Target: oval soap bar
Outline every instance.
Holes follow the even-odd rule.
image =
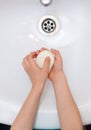
[[[50,57],[50,62],[49,73],[54,63],[54,54],[51,52],[47,50],[43,50],[45,51],[40,52],[36,59],[36,61],[39,67],[42,68],[43,68],[44,60],[45,62],[46,57]]]

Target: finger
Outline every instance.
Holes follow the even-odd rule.
[[[35,61],[34,58],[35,56],[36,58],[36,52],[32,52],[24,58],[22,63],[23,67],[25,70],[26,71],[30,68],[35,67],[36,70],[38,68],[38,66]]]
[[[49,70],[50,62],[50,57],[46,57],[45,62],[44,60],[43,70],[47,72],[48,74]]]
[[[52,52],[56,54],[59,54],[60,56],[60,52],[59,51],[55,49],[51,49]]]
[[[22,64],[23,67],[25,71],[26,69],[26,65],[23,61]]]
[[[23,58],[22,65],[28,65],[26,66],[30,65],[28,63],[27,56]]]
[[[38,50],[35,52],[36,54],[37,55],[42,51]]]
[[[31,59],[32,58],[36,57],[37,53],[36,55],[36,51],[32,52],[28,55]]]
[[[35,62],[34,59],[36,56],[37,55],[36,52],[31,52],[30,54],[25,57],[25,62],[26,62],[28,66],[35,66]]]
[[[46,48],[41,48],[41,50],[39,51],[49,50]]]
[[[27,71],[27,68],[29,68],[29,64],[26,58],[27,57],[25,57],[22,62],[22,65],[25,71]]]
[[[29,54],[32,58],[36,58],[41,51],[39,50],[32,52]]]
[[[61,55],[59,51],[54,49],[51,49],[51,52],[55,55],[56,59],[60,59],[61,57]]]

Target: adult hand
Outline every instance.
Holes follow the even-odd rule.
[[[50,62],[50,58],[48,57],[46,58],[44,64],[43,68],[39,68],[39,67],[34,59],[34,58],[38,57],[36,56],[40,53],[39,49],[38,51],[32,52],[23,59],[23,63],[22,64],[29,77],[31,80],[33,86],[38,86],[38,84],[40,88],[41,84],[43,88],[44,85],[46,80],[47,80],[49,69]]]

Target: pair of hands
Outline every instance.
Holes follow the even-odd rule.
[[[48,77],[53,83],[53,81],[56,77],[58,74],[59,73],[63,72],[63,65],[62,58],[58,50],[51,49],[51,51],[55,56],[55,61],[53,66],[50,72],[49,74],[49,72],[50,58],[48,57],[46,58],[44,63],[43,68],[39,68],[39,67],[34,59],[35,58],[36,58],[39,53],[44,50],[48,50],[45,48],[40,49],[42,50],[38,50],[34,52],[32,52],[23,59],[23,63],[22,64],[29,77],[31,80],[33,86],[40,86],[40,83],[43,87]]]

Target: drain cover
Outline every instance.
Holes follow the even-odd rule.
[[[53,16],[49,15],[41,17],[40,21],[39,22],[39,30],[42,34],[46,35],[50,35],[48,36],[53,35],[59,31],[59,23],[57,18]]]
[[[45,19],[42,23],[42,25],[41,25],[44,32],[49,33],[53,32],[56,28],[56,22],[52,19],[49,18]]]

